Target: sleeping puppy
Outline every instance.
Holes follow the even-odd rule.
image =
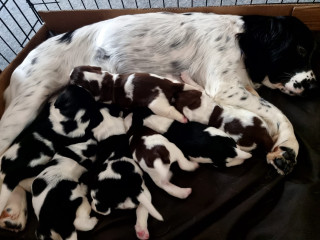
[[[24,209],[19,209],[19,207],[26,207],[24,194],[18,194],[22,202],[13,206],[8,200],[13,190],[19,186],[23,188],[27,191],[30,191],[32,181],[46,166],[56,152],[61,150],[65,146],[86,140],[88,136],[92,134],[92,129],[103,119],[92,96],[85,90],[77,86],[69,86],[62,92],[48,103],[44,107],[37,119],[21,133],[6,152],[1,157],[1,179],[3,182],[0,195],[0,203],[1,221],[6,229],[17,231],[25,228],[26,217]],[[20,226],[19,229],[17,227],[13,228],[13,226]]]
[[[32,202],[35,213],[38,219],[38,227],[36,233],[37,239],[77,239],[77,234],[76,230],[85,231],[92,230],[98,221],[95,217],[90,217],[91,207],[87,198],[87,186],[81,182],[81,176],[91,168],[95,160],[96,152],[96,141],[92,139],[88,139],[88,141],[74,144],[67,147],[58,153],[54,155],[53,159],[47,164],[45,169],[37,176],[33,182],[31,191],[32,195]]]
[[[181,150],[174,144],[157,132],[147,127],[143,126],[143,120],[131,113],[125,117],[125,125],[129,139],[130,149],[134,159],[138,162],[141,168],[149,175],[156,185],[164,190],[171,195],[182,199],[187,198],[190,194],[192,190],[191,188],[182,188],[175,185],[170,182],[171,175],[170,168],[171,164],[176,161],[181,169],[187,171],[193,171],[198,167],[198,163],[189,161],[185,157]]]
[[[174,103],[175,107],[185,115],[189,120],[198,122],[220,129],[227,133],[235,140],[242,150],[246,151],[250,151],[258,147],[266,154],[267,162],[275,168],[279,174],[288,174],[296,163],[295,161],[284,164],[276,159],[277,153],[274,153],[272,147],[274,142],[271,136],[275,134],[259,116],[249,111],[231,106],[218,104],[215,100],[208,96],[204,91],[194,90],[189,90],[177,94]],[[288,149],[280,148],[275,152],[280,152],[286,150],[291,154],[294,154]],[[261,98],[260,102],[268,108],[269,104]]]
[[[106,71],[102,71],[100,67],[88,66],[81,66],[73,69],[70,78],[71,84],[75,84],[84,88],[90,92],[94,96],[97,101],[108,103],[113,103],[123,108],[149,107],[155,114],[168,117],[184,123],[188,120],[172,106],[170,104],[175,94],[186,89],[192,89],[187,86],[152,74],[144,73],[138,73],[122,75],[116,74],[112,74]]]
[[[185,74],[181,75],[183,81],[194,86],[198,90],[191,90],[182,92],[177,94],[175,100],[174,104],[177,109],[185,114],[190,121],[196,121],[222,130],[227,133],[235,139],[237,143],[243,150],[250,151],[259,146],[266,154],[271,151],[273,143],[271,136],[274,133],[270,131],[267,124],[257,115],[247,110],[227,105],[220,104],[214,99],[207,95],[200,86],[194,85],[195,83]],[[267,105],[269,104],[262,99],[260,99],[261,103]]]
[[[141,109],[133,113],[138,118],[143,118],[143,125],[161,134],[180,149],[188,159],[201,163],[211,163],[217,167],[229,167],[242,164],[244,160],[250,158],[251,154],[240,150],[236,143],[229,135],[222,131],[213,127],[209,127],[205,125],[195,122],[189,122],[185,124],[182,124],[176,121],[160,116],[155,115],[148,109]]]
[[[89,183],[90,193],[92,200],[91,205],[93,210],[98,213],[104,215],[110,214],[115,209],[126,209],[137,208],[136,213],[137,217],[135,226],[136,234],[139,239],[149,239],[149,233],[147,227],[147,222],[149,213],[158,220],[163,221],[162,217],[154,207],[151,202],[151,195],[144,182],[142,171],[132,157],[129,147],[129,139],[126,133],[122,116],[124,111],[115,105],[105,104],[100,104],[100,111],[103,116],[103,121],[92,131],[98,141],[97,162],[95,169],[89,173]]]

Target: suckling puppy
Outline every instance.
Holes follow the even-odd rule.
[[[177,109],[185,114],[189,120],[198,122],[220,129],[229,134],[243,150],[250,151],[258,147],[266,153],[271,151],[273,144],[273,140],[271,137],[272,132],[269,129],[266,123],[257,115],[247,110],[227,105],[220,104],[214,99],[207,95],[204,91],[196,90],[189,90],[177,94],[175,100],[174,104]],[[268,105],[262,98],[260,103],[263,104]],[[185,80],[185,76],[181,79]]]
[[[34,179],[32,186],[32,202],[35,213],[38,219],[38,226],[36,234],[37,238],[42,240],[47,239],[70,239],[77,240],[77,230],[86,231],[92,230],[98,221],[96,217],[90,217],[91,207],[87,198],[87,186],[79,181],[80,177],[88,170],[74,159],[59,154],[55,154],[54,159],[47,164],[45,169]],[[96,144],[95,141],[91,141],[73,145],[66,151],[70,153],[71,149],[75,150],[72,155],[76,155],[78,159],[86,159],[89,161],[95,161],[95,153],[91,151],[94,155],[91,156],[79,154],[80,152],[85,153],[89,152],[91,147]]]
[[[202,163],[211,163],[217,167],[228,167],[242,164],[244,160],[250,158],[251,154],[240,150],[235,141],[227,134],[221,130],[196,122],[189,122],[185,124],[160,116],[152,114],[150,110],[144,109],[133,113],[138,118],[143,118],[143,125],[161,134],[178,147],[184,154],[190,160]]]
[[[148,107],[156,114],[177,120],[181,122],[185,122],[188,120],[170,104],[174,97],[174,95],[186,89],[193,89],[185,85],[177,82],[173,82],[167,79],[152,74],[144,73],[137,73],[120,75],[118,74],[112,74],[106,71],[102,71],[100,67],[88,66],[75,67],[70,76],[70,80],[71,84],[75,84],[84,88],[90,92],[98,101],[108,103],[113,103],[123,108]]]
[[[24,228],[27,217],[23,215],[26,210],[22,209],[11,209],[10,204],[6,205],[12,191],[18,186],[22,186],[25,190],[30,191],[32,180],[44,169],[46,164],[51,160],[55,152],[59,151],[66,146],[86,140],[92,133],[92,128],[95,127],[102,118],[94,100],[90,94],[85,90],[77,86],[69,86],[49,103],[45,105],[37,119],[21,133],[6,152],[1,157],[1,177],[3,181],[0,197],[0,212],[4,211],[1,216],[1,221],[10,230],[20,230]],[[25,196],[21,195],[21,201],[25,201]],[[27,205],[25,204],[15,205],[15,207]],[[19,229],[11,227],[13,226],[21,226]],[[21,217],[25,218],[17,218],[17,215]]]
[[[156,185],[164,190],[171,195],[182,199],[187,198],[191,192],[191,188],[182,188],[175,185],[170,182],[171,173],[170,168],[171,164],[176,161],[181,169],[187,171],[193,171],[198,167],[198,163],[187,160],[179,148],[159,133],[147,127],[143,126],[143,120],[139,117],[135,117],[131,112],[125,119],[125,126],[130,139],[130,148],[134,159],[138,162],[140,166],[152,179]]]
[[[158,220],[163,221],[162,217],[154,207],[151,202],[151,195],[144,182],[142,171],[132,157],[129,147],[129,139],[126,133],[122,116],[122,109],[114,105],[106,104],[100,104],[100,111],[103,116],[103,120],[93,131],[95,136],[98,141],[97,162],[96,167],[89,175],[91,179],[89,184],[92,201],[91,204],[93,210],[105,216],[115,209],[124,209],[137,208],[136,213],[137,217],[135,226],[136,234],[139,239],[149,239],[149,232],[147,226],[148,215],[149,213]]]

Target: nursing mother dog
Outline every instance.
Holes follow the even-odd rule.
[[[318,86],[311,67],[311,57],[314,47],[314,42],[311,32],[304,24],[294,17],[239,16],[219,15],[208,13],[186,13],[182,14],[164,13],[147,13],[149,14],[127,15],[96,23],[49,39],[34,49],[14,72],[5,93],[6,109],[0,121],[0,155],[4,152],[25,126],[33,120],[42,105],[52,93],[68,84],[69,74],[74,67],[84,65],[98,66],[107,71],[114,73],[150,72],[163,76],[169,74],[177,76],[182,72],[187,71],[191,78],[204,88],[207,94],[219,102],[243,108],[255,113],[267,123],[274,141],[274,145],[271,151],[274,155],[272,166],[294,166],[299,148],[291,123],[276,107],[248,91],[248,87],[252,89],[253,82],[262,84],[290,95],[307,95]]]

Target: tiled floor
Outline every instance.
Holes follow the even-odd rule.
[[[18,52],[23,48],[28,41],[35,33],[39,29],[41,25],[37,20],[35,15],[25,0],[0,0],[0,69],[4,69],[15,57]],[[207,4],[208,6],[227,5],[237,5],[250,4],[252,1],[252,4],[273,3],[296,3],[298,0],[216,0],[121,0],[58,0],[59,4],[62,9],[84,9],[84,5],[88,9],[96,9],[97,7],[107,9],[111,7],[116,9],[119,8],[149,8],[151,3],[151,8],[174,7],[178,7],[204,6]],[[41,3],[46,2],[48,3],[58,1],[56,0],[29,0],[34,4],[37,10],[59,10],[58,4],[53,3],[46,6]],[[313,2],[313,0],[299,0],[299,2]],[[320,0],[315,0],[315,2],[320,2]],[[27,34],[29,38],[25,38]]]

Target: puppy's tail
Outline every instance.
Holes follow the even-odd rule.
[[[162,216],[155,208],[151,202],[151,199],[148,198],[144,192],[142,192],[137,198],[140,203],[147,209],[150,214],[151,215],[155,218],[160,221],[163,221],[163,217]]]

